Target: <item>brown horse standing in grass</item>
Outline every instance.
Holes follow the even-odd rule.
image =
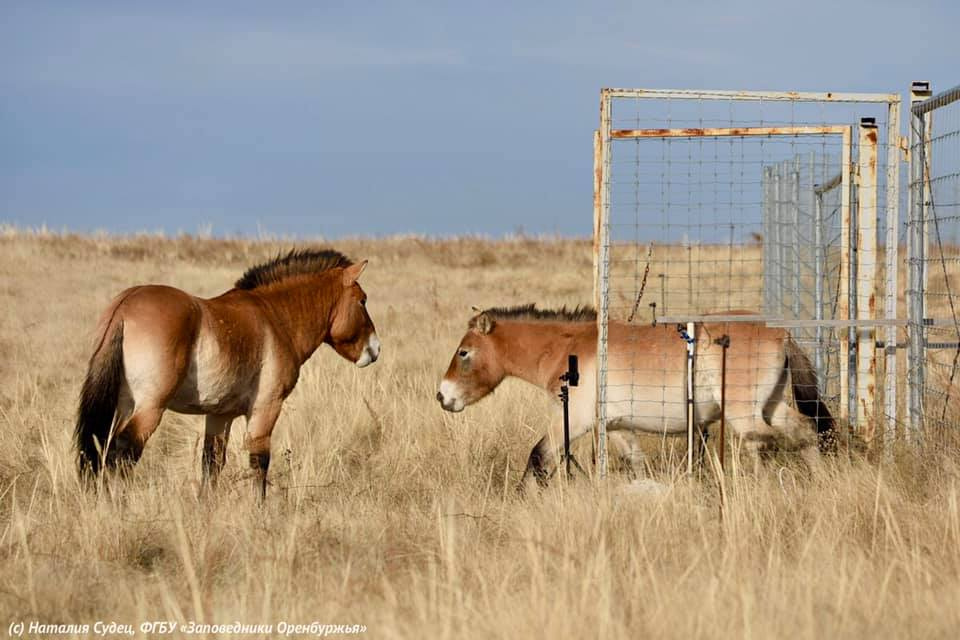
[[[112,468],[136,463],[166,409],[188,414],[206,414],[206,424],[202,464],[204,484],[215,484],[224,463],[231,422],[240,415],[247,418],[246,448],[250,451],[250,464],[258,476],[261,496],[265,495],[271,436],[283,402],[295,386],[302,365],[322,343],[330,345],[338,354],[364,368],[378,359],[381,344],[366,309],[366,296],[357,281],[367,261],[355,264],[334,250],[296,251],[247,270],[230,291],[211,299],[200,299],[172,287],[152,285],[132,287],[121,293],[103,314],[81,394],[75,434],[81,477],[96,476],[103,467]]]
[[[818,456],[817,446],[827,450],[832,446],[833,418],[819,397],[816,376],[809,360],[786,331],[756,323],[704,323],[696,332],[695,416],[699,430],[719,419],[721,392],[721,347],[712,341],[726,333],[730,339],[727,361],[725,422],[752,454],[766,448],[799,449],[807,461]],[[441,383],[436,397],[444,410],[457,412],[488,395],[509,375],[542,387],[556,398],[569,353],[579,355],[580,386],[570,389],[570,440],[586,434],[595,423],[597,323],[595,310],[587,308],[551,311],[529,306],[489,309],[473,316]],[[609,323],[607,395],[608,429],[675,435],[686,433],[686,345],[673,326]],[[537,483],[543,487],[557,466],[557,446],[562,443],[562,425],[559,419],[531,451],[520,488]],[[792,387],[796,410],[786,402],[785,389]]]

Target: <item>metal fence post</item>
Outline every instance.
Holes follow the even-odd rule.
[[[898,245],[900,192],[899,193],[901,157],[900,117],[903,98],[898,102],[889,104],[888,109],[886,197],[885,282],[885,317],[889,320],[896,320],[898,316],[898,285],[899,249]],[[896,326],[891,325],[886,327],[884,339],[884,428],[886,437],[893,437],[896,431],[898,402],[897,393],[897,344],[898,332]]]
[[[837,319],[842,320],[850,320],[850,294],[852,257],[851,246],[851,191],[850,187],[851,177],[851,155],[852,131],[848,126],[844,131],[841,155],[841,194],[840,198],[841,218],[841,236],[840,241],[841,249],[838,299],[837,304]],[[840,419],[847,419],[851,418],[850,387],[850,357],[852,346],[851,336],[852,328],[842,328],[840,331],[841,339],[839,359],[840,377]]]
[[[825,259],[825,253],[823,227],[823,206],[822,193],[818,193],[816,181],[815,158],[811,152],[810,169],[810,201],[812,225],[814,276],[814,320],[823,320],[823,307],[824,303],[823,286]],[[824,366],[823,326],[817,325],[815,329],[816,346],[815,351],[815,366],[821,395],[825,395],[826,389],[826,378]]]
[[[793,247],[792,272],[793,286],[793,294],[792,309],[794,318],[800,318],[801,300],[801,282],[800,278],[801,250],[802,246],[800,232],[800,157],[796,156],[793,163],[793,170],[791,174],[792,224],[791,236]]]
[[[762,297],[764,312],[770,314],[772,308],[771,299],[772,291],[770,271],[771,265],[771,245],[772,241],[770,211],[771,211],[770,194],[771,173],[769,166],[764,166],[762,170],[762,184],[761,188],[762,198],[762,265],[763,293]]]
[[[858,320],[876,320],[877,232],[877,155],[878,139],[875,118],[862,118],[859,125],[858,152],[857,219],[856,224],[857,235],[856,308]],[[877,445],[875,438],[876,433],[875,410],[876,368],[875,327],[860,326],[856,330],[857,341],[856,390],[856,427],[865,443],[872,449]]]
[[[601,117],[599,134],[597,139],[598,147],[595,151],[595,161],[600,165],[595,170],[595,211],[596,223],[595,246],[597,265],[597,277],[599,281],[597,315],[597,360],[595,445],[598,475],[602,478],[606,477],[607,467],[606,428],[607,402],[607,342],[609,299],[610,247],[609,210],[609,191],[611,108],[610,92],[605,89],[601,91],[600,107]]]
[[[911,111],[909,118],[909,178],[910,196],[908,200],[908,222],[909,232],[908,254],[909,274],[907,311],[908,315],[908,367],[909,429],[908,440],[916,442],[920,439],[923,425],[923,396],[925,355],[923,322],[924,314],[924,264],[926,248],[924,205],[924,164],[923,160],[926,135],[923,116],[916,117]],[[930,84],[926,82],[914,82],[911,86],[911,107],[932,95]]]
[[[783,314],[784,300],[784,251],[783,240],[784,232],[783,227],[782,184],[783,180],[782,171],[782,165],[778,164],[775,166],[774,181],[774,219],[776,243],[776,268],[775,285],[774,289],[776,293],[774,314],[779,315]]]

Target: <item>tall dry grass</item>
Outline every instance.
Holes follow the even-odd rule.
[[[268,501],[260,507],[252,497],[236,424],[222,490],[210,499],[198,499],[200,418],[168,414],[132,478],[99,497],[79,490],[69,436],[95,318],[112,294],[133,282],[164,282],[206,296],[225,290],[246,266],[274,254],[290,243],[188,238],[69,236],[8,230],[0,235],[0,612],[0,624],[18,620],[71,623],[111,620],[137,624],[145,620],[266,623],[314,621],[366,625],[370,637],[955,637],[960,625],[960,480],[955,445],[895,452],[878,465],[835,459],[812,475],[790,461],[774,462],[757,475],[727,473],[724,517],[720,517],[715,474],[688,480],[662,464],[654,469],[666,492],[635,492],[624,475],[603,482],[562,480],[539,497],[520,501],[512,491],[531,446],[559,412],[548,397],[523,383],[509,381],[490,398],[458,415],[442,413],[432,396],[474,306],[536,301],[550,305],[591,300],[591,247],[586,241],[395,238],[338,242],[338,249],[372,262],[362,278],[385,350],[377,365],[359,371],[324,348],[307,365],[277,427]]]

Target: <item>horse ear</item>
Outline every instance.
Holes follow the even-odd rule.
[[[482,313],[475,317],[472,323],[472,328],[476,330],[479,333],[485,335],[491,333],[495,326],[495,321],[488,313]]]
[[[474,305],[475,306],[471,306],[471,310],[475,313],[479,314],[480,313],[483,311],[482,309]]]
[[[364,270],[367,264],[367,259],[345,268],[343,274],[343,283],[345,287],[350,287],[356,282],[360,275]]]

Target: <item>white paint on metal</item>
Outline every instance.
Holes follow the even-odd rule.
[[[886,165],[886,228],[885,251],[885,320],[894,321],[898,316],[898,281],[899,253],[898,242],[899,220],[899,193],[901,154],[898,142],[900,138],[900,115],[902,108],[902,98],[888,105],[887,156]],[[897,342],[897,329],[895,325],[888,325],[884,335],[885,344],[890,347],[885,348],[884,365],[884,395],[883,438],[892,437],[896,428],[898,410],[897,383],[897,356],[895,346]]]
[[[595,440],[598,472],[600,479],[605,478],[607,471],[606,403],[607,395],[607,342],[609,315],[609,288],[610,250],[609,209],[609,190],[610,148],[607,142],[610,138],[611,122],[611,106],[610,94],[601,91],[600,147],[599,152],[600,162],[598,227],[599,237],[598,255],[600,284],[597,311],[598,335],[597,356],[597,415]]]
[[[890,103],[898,101],[900,97],[895,93],[810,92],[774,91],[688,90],[664,89],[639,89],[607,88],[602,90],[608,97],[641,99],[648,98],[716,100],[777,101],[853,103]]]
[[[851,148],[852,132],[848,126],[843,133],[841,156],[841,245],[839,288],[836,317],[841,320],[850,320],[850,309],[851,217],[850,205],[851,159]],[[848,419],[850,415],[850,404],[849,400],[850,386],[849,360],[851,349],[851,341],[850,336],[853,330],[841,331],[839,364],[840,372],[840,404],[839,411],[841,419]]]
[[[877,240],[877,189],[878,132],[875,123],[863,120],[858,128],[858,154],[857,215],[856,228],[857,232],[856,315],[858,320],[873,320],[876,314]],[[857,351],[856,356],[856,429],[870,448],[876,445],[874,438],[876,425],[874,421],[876,382],[875,375],[876,371],[875,328],[870,326],[856,328]]]

